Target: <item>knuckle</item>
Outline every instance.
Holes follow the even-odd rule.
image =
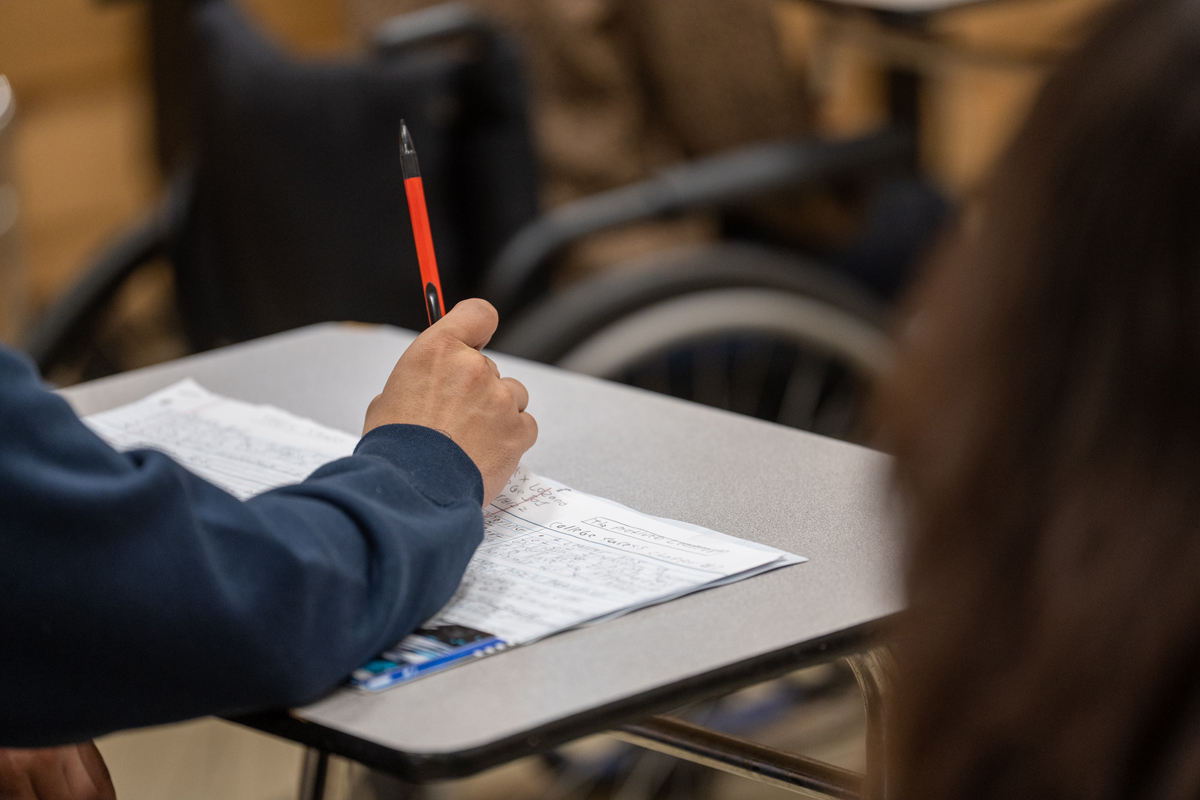
[[[473,381],[480,382],[490,382],[494,377],[490,367],[484,357],[471,350],[469,366],[469,375]]]
[[[489,389],[489,400],[496,405],[508,406],[513,400],[511,392],[507,386],[501,381],[495,381]]]

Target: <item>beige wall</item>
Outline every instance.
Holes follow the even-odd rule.
[[[43,303],[67,283],[76,265],[112,231],[147,204],[157,184],[149,159],[148,97],[141,67],[143,55],[140,38],[141,6],[137,3],[98,4],[87,0],[19,0],[0,3],[0,72],[9,76],[17,102],[15,156],[25,260],[30,276],[30,295],[35,306]]]
[[[797,0],[779,0],[779,17],[785,45],[792,61],[808,75],[812,92],[820,99],[822,127],[832,135],[867,130],[884,119],[883,87],[879,77],[884,53],[901,62],[918,66],[926,77],[928,91],[924,104],[925,168],[952,193],[961,195],[977,183],[1021,121],[1051,65],[1079,39],[1089,20],[1109,0],[1012,0],[988,3],[943,14],[933,27],[929,42],[886,34],[867,14],[831,15]]]
[[[69,285],[86,258],[126,223],[151,204],[162,184],[154,160],[149,84],[145,69],[144,0],[105,3],[98,0],[5,0],[0,3],[0,74],[7,74],[17,98],[16,167],[21,209],[21,231],[31,304],[38,309]],[[245,4],[290,44],[311,51],[330,51],[346,44],[339,0],[253,0]]]

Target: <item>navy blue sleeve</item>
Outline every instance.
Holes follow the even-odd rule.
[[[482,536],[482,478],[472,461],[445,435],[419,426],[391,425],[374,430],[362,439],[354,455],[323,466],[305,481],[242,502],[153,451],[116,452],[85,427],[62,399],[45,390],[25,359],[0,349],[0,746],[41,746],[82,740],[110,731],[196,717],[302,704],[323,694],[356,667],[424,622],[450,598]]]

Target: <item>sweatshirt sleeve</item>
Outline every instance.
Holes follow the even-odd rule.
[[[358,666],[432,616],[451,596],[482,537],[482,480],[472,460],[446,436],[425,427],[387,425],[364,436],[353,455],[325,465],[300,484],[280,488],[242,502],[153,450],[118,453],[93,434],[61,398],[43,389],[26,360],[0,350],[0,746],[42,746],[82,740],[111,731],[196,717],[296,705],[318,698]]]

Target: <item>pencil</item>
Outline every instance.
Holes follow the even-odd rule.
[[[401,165],[423,288],[423,292],[430,325],[438,321],[445,313],[441,287],[418,160],[411,136],[405,122],[401,119],[400,135]]]

